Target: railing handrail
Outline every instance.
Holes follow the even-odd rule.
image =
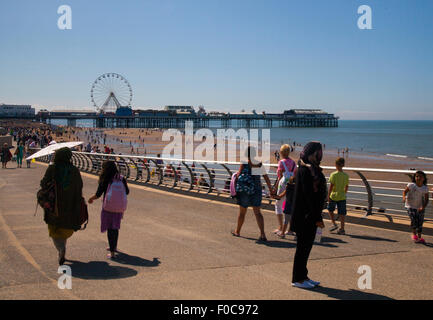
[[[114,157],[137,158],[142,158],[154,160],[172,161],[192,163],[216,164],[235,165],[240,165],[242,162],[236,162],[212,160],[198,160],[171,158],[156,157],[143,155],[129,155],[121,154],[123,155],[116,154],[94,153],[82,152],[74,151],[74,153],[86,154],[94,156]],[[361,171],[365,172],[388,173],[415,174],[419,170],[401,170],[393,169],[371,168],[360,168],[344,167],[344,171]],[[322,169],[327,170],[335,170],[336,168],[332,166],[321,166]],[[263,163],[264,166],[274,167],[278,167],[278,164],[271,164]],[[422,171],[427,175],[433,175],[433,171]]]
[[[238,162],[211,160],[199,160],[181,159],[139,155],[94,153],[73,151],[73,162],[82,171],[94,174],[99,174],[104,160],[113,159],[127,179],[141,183],[168,187],[166,188],[183,190],[187,188],[187,192],[206,192],[221,199],[230,197],[229,184],[233,173],[238,171],[231,166],[242,164]],[[399,170],[375,168],[354,168],[346,167],[345,171],[353,173],[352,181],[362,182],[362,184],[352,183],[347,195],[347,205],[366,212],[365,216],[373,214],[384,214],[388,216],[395,213],[400,217],[407,217],[402,202],[402,189],[394,187],[396,177],[391,174],[402,174],[411,177],[415,170]],[[267,202],[267,206],[272,205],[274,200],[270,197],[263,184],[262,196],[263,200]],[[384,174],[383,180],[369,179],[363,175],[368,172]],[[426,219],[431,219],[433,206],[429,206],[426,212]],[[273,170],[268,173],[270,179],[274,180],[277,173]],[[335,170],[335,167],[323,166],[323,170]],[[41,160],[47,162],[52,158],[46,155]],[[276,168],[278,164],[264,164],[269,167]],[[433,174],[430,170],[425,174]],[[163,160],[163,164],[156,160]],[[398,181],[398,183],[404,184],[404,182]],[[366,190],[360,190],[363,186]],[[136,161],[141,159],[146,161]]]

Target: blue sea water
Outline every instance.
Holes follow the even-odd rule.
[[[335,128],[271,128],[271,143],[275,146],[285,143],[295,143],[303,145],[311,140],[319,141],[326,146],[326,149],[349,148],[350,151],[383,155],[389,154],[407,156],[411,158],[422,157],[433,158],[433,121],[390,121],[368,120],[339,120],[339,127]],[[76,126],[87,127],[93,127],[93,121],[78,121]],[[66,121],[58,120],[56,124],[53,120],[53,124],[66,125]]]
[[[295,142],[303,145],[310,141],[316,140],[326,145],[326,149],[349,148],[350,151],[371,153],[381,155],[389,154],[406,156],[411,157],[422,157],[433,158],[433,121],[384,121],[362,120],[339,120],[339,127],[335,128],[276,128],[271,130],[271,141],[276,144],[289,142],[291,143]]]

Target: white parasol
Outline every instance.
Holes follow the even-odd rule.
[[[50,145],[31,155],[30,157],[26,158],[26,160],[30,160],[44,156],[46,156],[52,154],[57,150],[65,147],[72,148],[77,146],[83,144],[83,142],[66,142],[64,143],[55,143]]]

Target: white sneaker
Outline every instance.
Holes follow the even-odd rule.
[[[294,287],[306,289],[310,289],[314,288],[314,285],[308,281],[306,280],[301,283],[299,282],[292,283],[293,288]]]
[[[311,283],[314,287],[320,285],[320,282],[316,281],[309,279],[311,280],[306,280]]]

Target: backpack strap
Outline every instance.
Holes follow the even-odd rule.
[[[289,171],[286,165],[284,160],[281,160],[281,164],[282,163],[284,167],[286,172],[290,172]]]

